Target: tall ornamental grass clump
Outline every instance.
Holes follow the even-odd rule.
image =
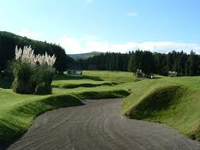
[[[43,55],[39,55],[41,54],[35,55],[33,50],[30,45],[29,47],[25,46],[23,50],[20,47],[19,50],[17,46],[16,45],[15,52],[15,60],[11,63],[11,67],[13,72],[14,78],[15,78],[13,84],[13,91],[17,93],[26,94],[34,94],[32,93],[39,94],[50,94],[52,90],[51,85],[55,71],[53,67],[54,64],[56,60],[56,59],[55,55],[51,56],[46,53]]]

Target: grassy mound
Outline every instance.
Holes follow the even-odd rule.
[[[131,118],[148,120],[149,121],[153,121],[163,123],[168,125],[176,129],[185,135],[194,139],[200,140],[200,110],[199,112],[200,104],[200,89],[199,85],[200,77],[180,77],[175,78],[163,77],[162,79],[152,80],[146,80],[135,83],[133,87],[132,94],[125,99],[122,104],[122,110],[123,114]]]
[[[90,99],[111,98],[117,98],[124,97],[130,94],[128,92],[124,90],[114,90],[112,91],[96,91],[74,92],[73,94],[61,95],[52,95],[43,97],[35,98],[27,100],[29,102],[16,103],[11,109],[4,112],[0,116],[0,147],[5,147],[11,142],[17,139],[23,134],[27,131],[28,128],[32,123],[35,117],[49,110],[56,109],[56,108],[74,106],[81,105],[83,104],[81,100],[82,99]]]
[[[131,109],[125,114],[132,117],[133,118],[138,119],[155,118],[160,115],[159,114],[160,111],[164,111],[165,110],[176,103],[177,103],[178,99],[184,94],[182,93],[183,89],[179,86],[170,86],[166,87],[156,88],[152,90],[143,97],[138,104],[131,108]]]
[[[117,84],[118,83],[113,82],[109,82],[95,81],[86,80],[84,81],[79,82],[81,81],[79,81],[75,83],[73,82],[68,81],[67,83],[64,82],[63,84],[62,81],[58,81],[53,83],[52,87],[59,88],[64,88],[68,89],[82,87],[91,87],[106,86],[113,86]]]
[[[110,91],[87,91],[75,94],[81,99],[95,99],[110,98],[122,98],[128,96],[130,93],[128,91],[124,90],[114,90]]]
[[[78,97],[77,97],[73,95],[56,95],[54,96],[49,96],[41,99],[33,100],[30,101],[26,103],[22,103],[17,104],[10,110],[1,114],[0,119],[0,146],[5,146],[9,143],[17,139],[18,138],[27,131],[28,127],[32,124],[34,118],[40,114],[53,109],[62,107],[73,106],[81,105],[83,104]]]

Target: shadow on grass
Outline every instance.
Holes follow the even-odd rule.
[[[81,99],[97,99],[112,98],[121,98],[126,97],[131,94],[127,91],[125,90],[113,90],[109,91],[98,91],[100,92],[90,91],[82,92],[75,95],[77,96]]]
[[[158,76],[154,76],[153,79],[159,79],[162,78]]]
[[[105,81],[99,77],[91,76],[76,77],[73,77],[65,75],[56,75],[54,78],[54,80],[77,80],[88,79],[96,81]]]
[[[10,122],[6,121],[8,120],[2,119],[0,121],[0,127],[2,134],[1,132],[0,141],[1,139],[0,144],[0,150],[6,150],[8,148],[9,144],[10,144],[14,141],[15,141],[21,137],[21,135],[22,135],[26,132],[21,130],[17,131],[13,128],[10,128],[11,124],[10,126]],[[15,133],[11,135],[13,136],[10,136],[10,133]]]
[[[55,88],[60,88],[71,89],[81,87],[91,87],[106,86],[113,86],[118,84],[114,82],[110,82],[112,83],[103,83],[95,84],[89,83],[75,84],[65,84],[61,86],[53,85],[51,86]]]
[[[168,86],[160,88],[160,87],[155,89],[151,91],[136,105],[130,109],[130,111],[127,115],[135,119],[147,119],[155,117],[155,118],[158,117],[159,113],[168,108],[174,104],[177,103],[180,98],[181,97],[182,97],[185,92],[186,89],[185,89],[178,85],[174,85],[172,86]]]

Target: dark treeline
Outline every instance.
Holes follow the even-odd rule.
[[[80,59],[78,60],[78,64],[80,65],[82,69],[87,70],[110,70],[123,71],[127,71],[128,69],[128,63],[130,58],[130,54],[112,53],[108,53],[102,53],[96,56],[90,57],[87,59]]]
[[[31,46],[35,51],[36,54],[43,54],[46,52],[50,55],[56,54],[54,55],[57,57],[55,65],[56,70],[60,73],[61,73],[67,69],[72,62],[73,64],[73,59],[67,55],[65,53],[64,49],[61,47],[57,45],[39,41],[29,39],[25,37],[23,37],[7,32],[1,32],[0,30],[0,73],[1,71],[1,70],[5,70],[8,66],[8,62],[15,58],[15,48],[16,44],[18,47],[24,48],[22,47],[27,46],[31,45]]]
[[[134,52],[130,52],[126,54],[116,53],[107,53],[101,54],[97,56],[91,57],[87,59],[82,59],[78,60],[78,64],[85,70],[108,70],[125,71],[129,71],[134,72],[138,69],[140,69],[147,75],[153,73],[159,74],[162,75],[168,75],[168,71],[175,71],[177,72],[179,76],[188,75],[186,76],[191,76],[200,75],[200,56],[194,53],[192,50],[190,54],[189,54],[182,52],[184,51],[180,52],[173,51],[167,54],[157,53],[153,53],[149,51],[142,51],[138,50]]]

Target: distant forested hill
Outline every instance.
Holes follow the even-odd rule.
[[[65,54],[65,50],[61,47],[55,44],[51,44],[46,42],[42,42],[40,41],[34,40],[11,33],[10,32],[0,31],[0,71],[6,69],[9,61],[10,61],[14,58],[15,54],[15,48],[16,44],[18,47],[24,48],[22,47],[27,46],[32,45],[30,46],[34,49],[36,54],[43,54],[46,52],[50,55],[56,54],[55,55],[57,58],[55,65],[55,67],[58,72],[62,72],[65,71],[70,63],[73,63],[73,58]]]
[[[127,71],[136,72],[137,69],[141,69],[145,74],[149,74],[154,73],[162,75],[168,75],[168,71],[175,71],[180,76],[195,76],[200,75],[200,55],[199,55],[192,51],[191,52],[190,54],[184,53],[183,51],[179,52],[175,51],[169,52],[168,54],[158,53],[153,53],[149,51],[144,51],[139,50],[131,52],[125,54],[119,53],[109,53],[109,52],[101,54],[91,57],[87,59],[82,59],[78,60],[78,64],[80,65],[82,69],[87,70],[109,70],[114,71],[112,70],[121,71]]]
[[[86,53],[76,54],[69,54],[69,56],[70,56],[76,60],[81,59],[86,59],[90,57],[96,56],[102,53],[102,52],[93,51],[93,52]]]

